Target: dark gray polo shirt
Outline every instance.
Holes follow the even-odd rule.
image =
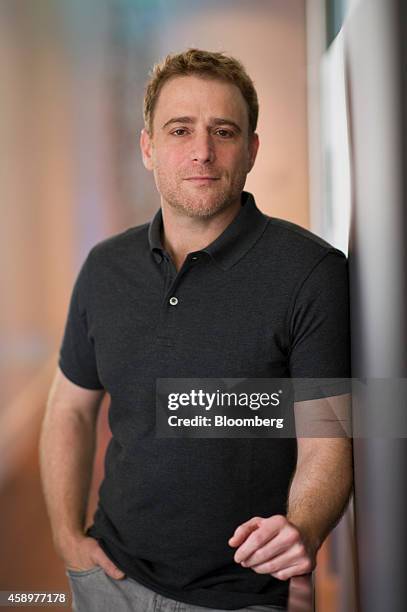
[[[207,248],[189,254],[178,274],[161,243],[162,212],[157,213],[151,224],[131,228],[93,246],[81,269],[74,286],[59,361],[60,368],[71,381],[87,389],[105,389],[111,396],[109,419],[112,436],[107,452],[98,508],[89,533],[98,540],[110,558],[130,576],[162,595],[192,604],[230,610],[257,604],[286,605],[288,583],[235,564],[228,541],[237,526],[252,517],[285,514],[289,483],[296,465],[296,439],[165,439],[155,437],[155,383],[157,378],[266,378],[271,377],[326,378],[349,377],[349,325],[347,263],[344,255],[316,236],[292,223],[268,217],[257,209],[253,196],[243,191],[241,211],[223,233]]]

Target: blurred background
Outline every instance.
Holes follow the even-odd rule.
[[[151,66],[165,55],[191,46],[224,51],[239,58],[254,80],[260,100],[259,134],[262,148],[245,187],[255,193],[259,208],[270,215],[287,219],[314,231],[349,255],[351,268],[354,377],[406,376],[406,276],[405,272],[406,82],[406,8],[401,0],[43,0],[0,0],[0,160],[2,222],[0,228],[1,279],[0,350],[1,399],[0,420],[0,589],[69,591],[63,565],[54,552],[39,480],[37,441],[50,383],[55,370],[72,286],[83,260],[95,242],[150,219],[160,205],[151,174],[143,168],[137,143],[142,125],[142,102],[145,83]],[[315,609],[319,612],[402,611],[406,600],[401,568],[406,568],[404,471],[407,462],[404,441],[355,440],[355,496],[346,514],[321,549],[315,577]],[[109,435],[106,396],[99,423],[99,444],[89,510],[92,515],[103,470],[102,459]]]

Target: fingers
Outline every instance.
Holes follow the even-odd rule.
[[[235,531],[233,536],[228,541],[229,545],[233,547],[239,546],[243,542],[244,542],[251,532],[257,529],[263,519],[257,516],[252,518],[246,522],[241,524]]]
[[[303,568],[309,566],[309,564],[304,563],[302,564],[297,564],[283,569],[277,572],[270,574],[274,577],[282,581],[285,581],[291,578],[301,576],[308,572]]]
[[[87,536],[80,539],[74,550],[65,553],[64,560],[66,568],[78,571],[84,571],[92,569],[98,566],[103,569],[108,576],[114,579],[121,579],[125,577],[125,573],[116,566],[114,562],[110,560],[96,539],[90,536]]]
[[[312,571],[316,562],[307,549],[298,528],[289,522],[284,515],[274,515],[268,518],[254,517],[237,528],[233,537],[228,541],[231,546],[238,546],[234,556],[235,562],[260,574],[269,574],[281,580],[287,580],[295,576],[301,576]]]
[[[237,529],[235,533],[238,543],[233,545],[240,545],[235,554],[234,558],[237,563],[245,561],[257,550],[265,545],[269,541],[277,535],[282,528],[286,525],[286,520],[284,516],[277,515],[267,518],[255,517],[246,523],[244,523]]]
[[[294,576],[301,576],[308,573],[312,570],[311,561],[306,554],[301,552],[298,547],[294,547],[282,555],[279,555],[260,564],[251,566],[251,569],[257,573],[262,574],[270,574],[281,580],[286,580]]]
[[[291,546],[287,544],[287,539],[278,536],[257,550],[248,558],[241,562],[241,566],[251,568],[260,573],[271,573],[277,571],[283,567],[297,563],[306,558],[306,552],[304,546],[300,543],[296,543]]]

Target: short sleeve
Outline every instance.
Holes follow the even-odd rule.
[[[90,389],[102,389],[103,387],[99,379],[97,367],[94,342],[89,332],[88,326],[89,314],[88,310],[89,296],[89,263],[90,255],[88,255],[80,270],[75,282],[71,296],[59,357],[58,365],[67,378],[79,386]]]
[[[350,354],[350,319],[349,296],[348,267],[345,255],[339,251],[333,250],[327,252],[308,274],[298,291],[292,311],[290,326],[290,376],[294,379],[314,379],[314,382],[301,380],[294,382],[296,392],[295,397],[296,401],[310,399],[349,392],[351,371]]]

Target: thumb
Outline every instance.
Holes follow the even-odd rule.
[[[125,578],[125,573],[121,570],[104,554],[103,558],[98,561],[99,564],[108,576],[112,578],[117,580]]]

